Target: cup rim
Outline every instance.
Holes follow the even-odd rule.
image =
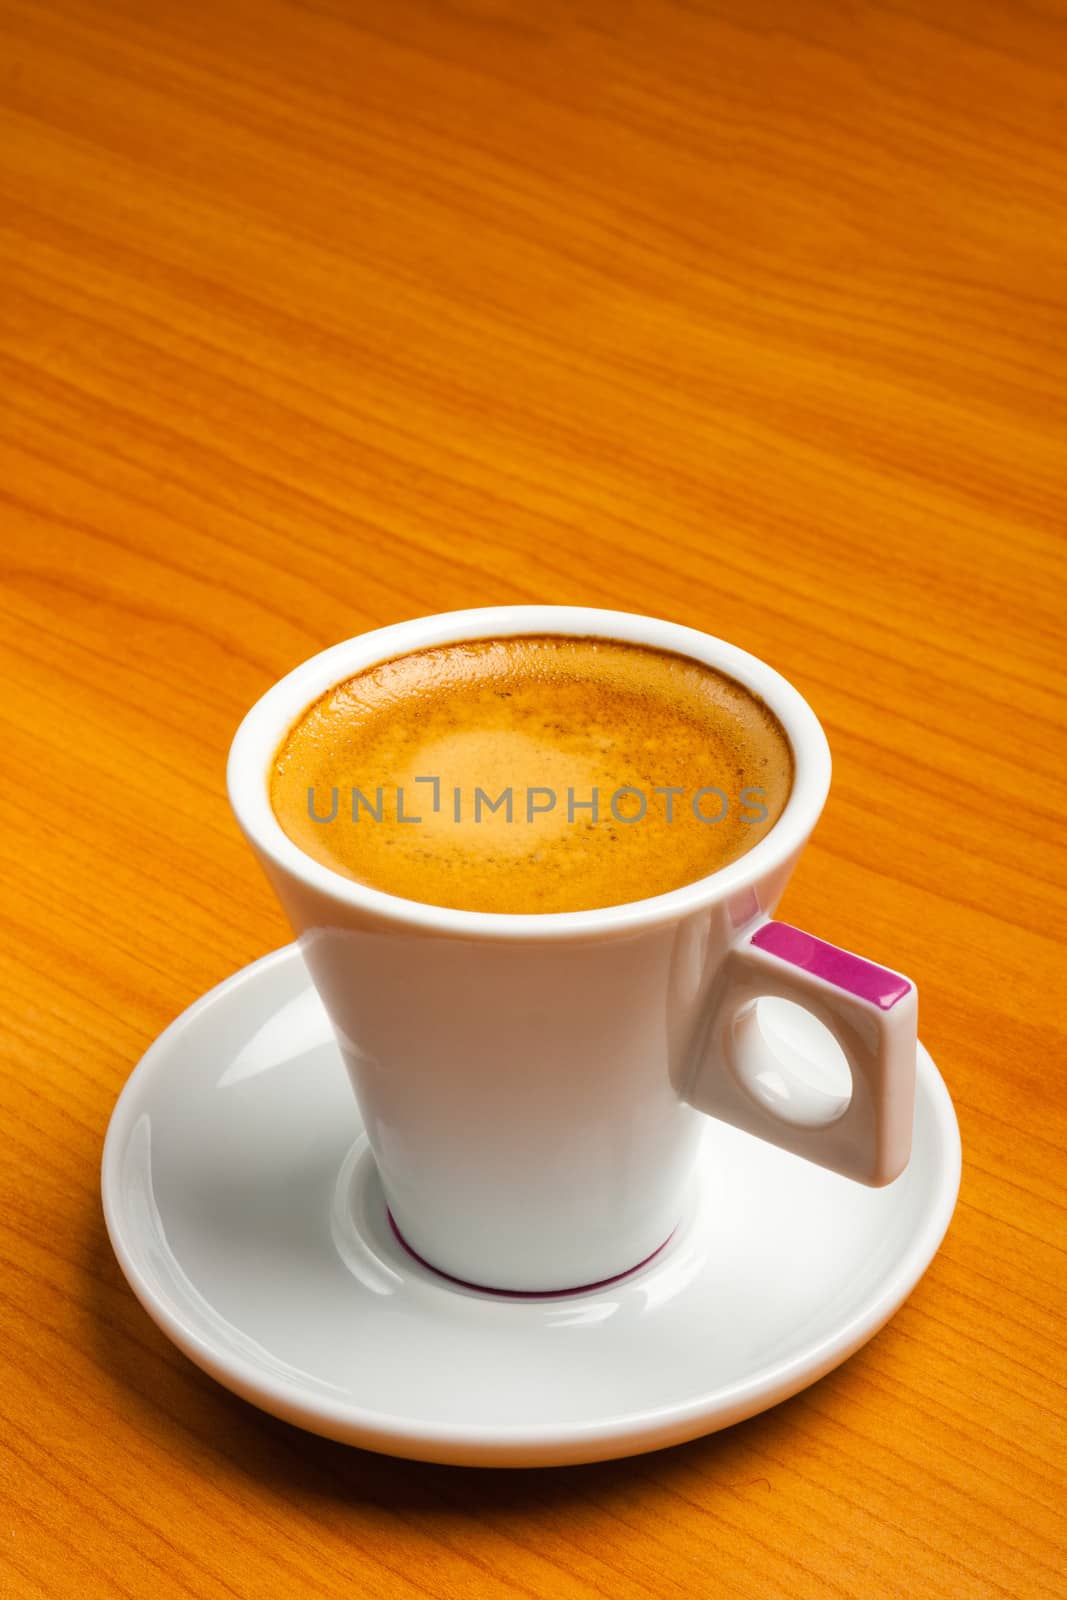
[[[580,606],[508,605],[436,613],[377,628],[340,642],[303,661],[267,690],[245,715],[232,741],[227,764],[227,786],[231,806],[245,837],[266,863],[346,908],[392,924],[450,936],[536,941],[639,930],[693,913],[725,899],[785,865],[802,848],[825,804],[832,771],[827,738],[813,710],[791,683],[761,659],[726,641],[687,626],[635,613]],[[461,910],[410,900],[350,879],[308,856],[286,835],[269,804],[270,763],[287,732],[311,703],[343,679],[387,659],[439,644],[540,634],[599,637],[640,644],[684,655],[724,672],[755,692],[777,716],[790,741],[794,760],[794,784],[781,816],[765,836],[742,856],[704,877],[666,893],[613,906],[566,912],[512,913]]]

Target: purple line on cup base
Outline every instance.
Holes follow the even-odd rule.
[[[677,1231],[677,1225],[663,1243],[641,1261],[620,1273],[604,1279],[570,1288],[541,1291],[512,1290],[496,1288],[456,1277],[437,1268],[411,1247],[401,1232],[391,1212],[387,1206],[387,1216],[395,1237],[411,1257],[436,1275],[457,1285],[504,1298],[532,1299],[553,1298],[581,1294],[616,1283],[634,1273],[657,1257],[666,1247]]]

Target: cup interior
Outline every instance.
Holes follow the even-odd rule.
[[[245,716],[232,742],[227,769],[228,794],[239,824],[256,851],[274,868],[333,898],[340,905],[403,924],[472,937],[552,938],[631,928],[681,916],[733,893],[784,864],[800,849],[819,816],[830,785],[830,751],[821,725],[806,701],[788,681],[760,659],[723,640],[688,627],[635,614],[582,607],[512,606],[443,613],[380,628],[337,644],[302,663],[269,689]],[[794,762],[793,786],[783,812],[769,832],[742,856],[704,878],[651,898],[593,910],[535,913],[510,913],[456,910],[404,899],[346,877],[306,855],[285,833],[270,807],[269,778],[272,761],[286,734],[314,701],[342,680],[390,658],[436,645],[483,639],[546,635],[597,637],[633,643],[690,657],[736,680],[763,700],[778,719],[789,740]]]

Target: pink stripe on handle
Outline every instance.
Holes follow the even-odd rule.
[[[771,921],[758,930],[749,941],[752,945],[887,1011],[912,990],[912,986],[906,978],[820,940],[785,923]]]

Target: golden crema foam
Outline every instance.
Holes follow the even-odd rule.
[[[658,895],[706,876],[750,850],[776,822],[794,781],[792,750],[781,724],[760,699],[736,681],[686,656],[607,639],[548,635],[479,640],[438,646],[390,659],[342,681],[310,706],[289,731],[276,754],[270,778],[270,802],[283,831],[310,857],[343,875],[390,894],[439,906],[497,913],[548,913],[605,907]]]

